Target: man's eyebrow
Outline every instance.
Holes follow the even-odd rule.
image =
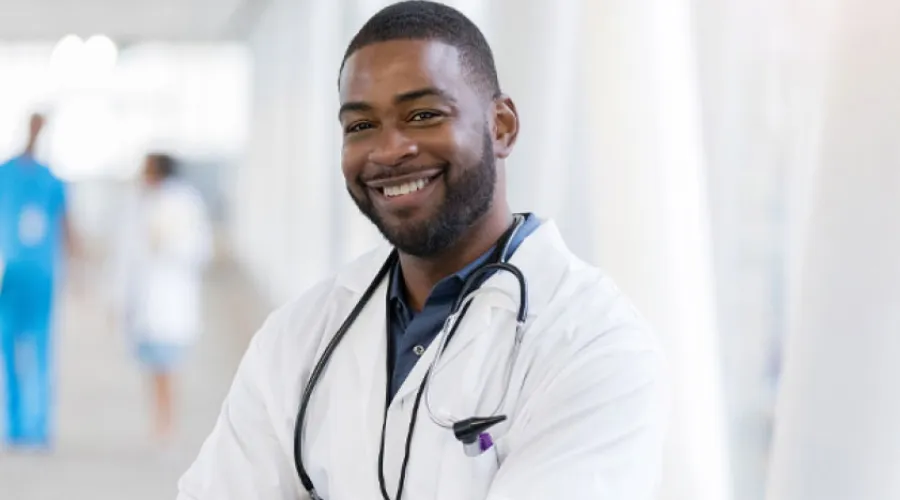
[[[427,87],[402,93],[395,96],[394,101],[397,104],[405,103],[417,100],[426,97],[438,97],[450,102],[455,102],[454,98],[444,91],[433,87]]]
[[[397,104],[409,103],[425,97],[437,97],[452,103],[457,102],[454,98],[446,92],[433,87],[428,87],[400,93],[394,97],[394,103]],[[374,108],[372,105],[363,101],[351,101],[341,105],[338,114],[339,118],[345,114],[351,112],[371,112]]]
[[[365,102],[358,101],[356,102],[348,102],[341,105],[338,115],[339,118],[346,113],[353,112],[367,112],[372,110],[373,106]]]

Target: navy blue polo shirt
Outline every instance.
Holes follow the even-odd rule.
[[[395,267],[389,291],[389,336],[391,372],[390,377],[390,400],[395,395],[418,360],[438,334],[450,312],[451,308],[467,277],[490,257],[495,248],[491,249],[458,272],[443,279],[434,286],[421,311],[417,313],[409,306],[405,298],[405,286],[399,263]],[[540,226],[540,220],[532,214],[526,214],[526,218],[510,244],[510,254],[515,251],[525,238]]]

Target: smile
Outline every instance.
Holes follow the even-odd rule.
[[[387,197],[396,197],[406,195],[418,191],[422,189],[431,182],[433,178],[429,178],[425,179],[421,179],[405,182],[399,185],[385,186],[382,189],[383,194]]]
[[[411,174],[398,176],[394,178],[383,179],[367,182],[367,186],[381,194],[386,198],[393,199],[404,197],[419,192],[428,187],[443,173],[443,169],[430,169],[426,171],[421,171]]]

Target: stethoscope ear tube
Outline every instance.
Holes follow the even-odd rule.
[[[312,394],[332,354],[381,283],[388,274],[398,259],[397,251],[393,250],[354,308],[342,324],[323,352],[311,374],[300,400],[298,413],[295,424],[294,437],[294,456],[295,466],[302,484],[313,500],[322,499],[315,490],[313,483],[306,471],[302,461],[302,439],[303,425]]]
[[[520,300],[517,315],[517,322],[524,323],[527,317],[528,310],[527,289],[527,283],[524,275],[518,267],[504,262],[500,262],[485,265],[475,270],[466,281],[459,295],[456,299],[453,306],[451,314],[457,312],[465,299],[471,293],[472,289],[480,285],[480,277],[485,274],[494,271],[503,270],[513,274],[516,278],[519,284]]]
[[[456,298],[451,309],[451,315],[457,313],[472,290],[480,286],[482,276],[495,271],[502,270],[512,273],[516,278],[519,284],[520,294],[517,321],[520,325],[526,321],[528,311],[527,284],[523,273],[515,266],[507,262],[509,248],[516,234],[526,219],[517,213],[514,217],[514,223],[500,239],[501,244],[498,245],[488,264],[484,264],[470,274]]]

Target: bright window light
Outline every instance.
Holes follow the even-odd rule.
[[[118,55],[118,50],[116,45],[109,37],[102,35],[94,35],[87,40],[83,46],[84,52],[83,56],[85,64],[91,72],[98,74],[108,74],[115,67]]]
[[[118,54],[118,50],[115,43],[108,37],[104,35],[92,35],[86,42],[76,35],[71,34],[62,38],[56,45],[51,55],[50,66],[58,84],[64,87],[81,86],[94,86],[101,85],[112,73],[116,65]]]
[[[62,82],[70,81],[80,73],[81,60],[84,44],[83,40],[76,35],[67,35],[58,42],[52,51],[50,64],[52,73]]]

